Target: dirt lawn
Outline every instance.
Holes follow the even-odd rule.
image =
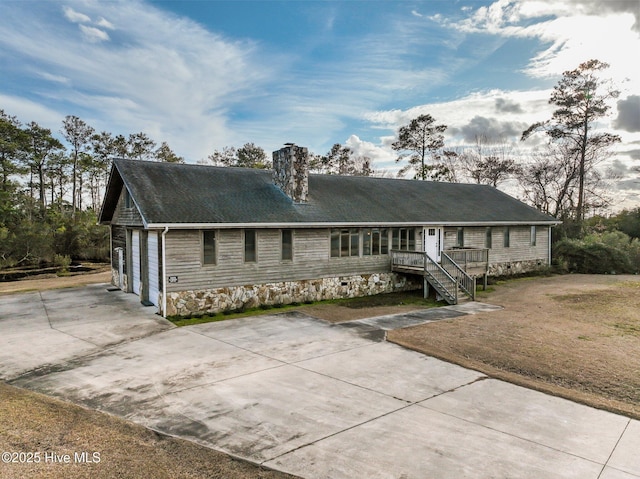
[[[54,274],[39,275],[33,278],[24,278],[16,281],[4,282],[0,282],[0,295],[5,294],[10,294],[33,291],[40,291],[54,289],[77,287],[89,284],[102,283],[109,283],[111,280],[111,273],[108,265],[103,265],[90,272],[74,273],[64,276],[58,276]]]
[[[456,318],[389,332],[389,340],[418,351],[483,372],[490,376],[640,419],[640,276],[568,275],[515,280],[494,286],[492,292],[479,294],[478,301],[504,306],[505,310]]]

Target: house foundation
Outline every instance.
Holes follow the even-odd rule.
[[[534,260],[529,260],[517,261],[489,264],[488,267],[488,276],[498,276],[496,277],[518,275],[537,271],[545,269],[548,265],[547,261],[544,259],[538,259]]]
[[[421,282],[398,273],[374,273],[369,274],[345,276],[307,280],[278,282],[255,285],[248,285],[218,288],[214,289],[171,292],[167,294],[167,316],[184,316],[196,314],[208,314],[267,306],[282,305],[315,301],[360,297],[392,292],[416,290],[422,288]]]

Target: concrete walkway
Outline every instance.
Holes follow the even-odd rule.
[[[297,313],[261,316],[176,328],[138,304],[135,296],[106,291],[105,286],[0,297],[0,377],[8,382],[111,413],[168,434],[179,436],[282,471],[310,478],[541,478],[640,479],[640,422],[499,381],[474,372],[385,342],[382,329],[394,329],[392,316],[334,325]],[[397,326],[424,319],[397,315]]]

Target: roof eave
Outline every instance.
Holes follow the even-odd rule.
[[[145,223],[145,229],[239,229],[250,228],[254,229],[305,228],[327,228],[350,227],[414,227],[431,226],[454,227],[471,227],[476,226],[480,227],[501,226],[555,226],[563,222],[554,219],[549,221],[497,221],[475,222],[332,222],[256,223]]]

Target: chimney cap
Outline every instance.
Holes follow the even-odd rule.
[[[295,146],[295,143],[291,142],[286,142],[288,143],[284,143],[284,146]]]

